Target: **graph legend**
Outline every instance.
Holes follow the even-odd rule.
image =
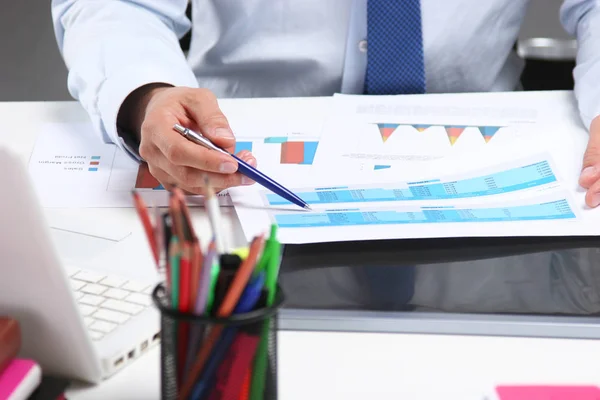
[[[96,172],[98,171],[98,167],[100,163],[100,156],[92,156],[89,164],[88,171],[92,172]]]

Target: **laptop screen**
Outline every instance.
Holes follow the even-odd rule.
[[[457,239],[339,243],[295,246],[286,246],[282,263],[281,284],[286,296],[286,310],[303,310],[305,316],[310,317],[312,311],[324,319],[327,315],[369,318],[373,316],[403,318],[417,315],[430,319],[434,315],[442,320],[451,316],[457,320],[464,318],[481,322],[498,320],[497,316],[516,317],[519,322],[536,321],[535,317],[548,317],[547,321],[560,324],[570,321],[564,317],[581,317],[597,322],[600,315],[600,249],[595,238],[536,238],[484,239]]]

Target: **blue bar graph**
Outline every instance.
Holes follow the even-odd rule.
[[[319,142],[312,142],[306,141],[308,142],[304,142],[304,158],[301,164],[310,165],[312,165],[314,160],[315,155],[318,147]]]
[[[391,165],[374,165],[374,170],[378,170],[387,169],[391,168]]]
[[[536,163],[486,175],[455,181],[445,181],[437,180],[417,182],[409,182],[401,186],[397,185],[388,185],[381,187],[332,188],[316,189],[312,191],[296,192],[297,195],[310,204],[362,203],[391,201],[432,200],[454,199],[484,196],[512,192],[551,183],[557,180],[548,162],[542,161]],[[275,194],[267,194],[266,198],[270,205],[287,205],[292,203]]]
[[[234,149],[235,154],[238,154],[240,151],[245,150],[250,151],[251,153],[253,146],[253,142],[249,141],[242,141],[240,142],[236,142],[235,151]]]
[[[304,213],[286,213],[274,214],[275,222],[282,228],[301,228],[380,225],[435,223],[488,222],[498,222],[571,219],[576,217],[565,199],[543,203],[510,207],[488,208],[423,207],[416,211],[378,210],[373,211],[361,210],[344,210]]]

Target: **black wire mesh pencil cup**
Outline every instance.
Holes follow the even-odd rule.
[[[152,294],[153,302],[160,312],[161,324],[161,400],[181,399],[216,400],[242,399],[255,400],[277,400],[277,317],[284,300],[284,295],[279,285],[272,306],[261,307],[247,313],[233,314],[227,318],[218,318],[210,316],[200,316],[175,310],[170,306],[169,293],[162,282],[156,286]]]

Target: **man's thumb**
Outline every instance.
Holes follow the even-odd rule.
[[[587,189],[600,179],[600,121],[595,120],[590,128],[588,144],[584,154],[582,169],[579,181],[579,183],[582,187]]]

